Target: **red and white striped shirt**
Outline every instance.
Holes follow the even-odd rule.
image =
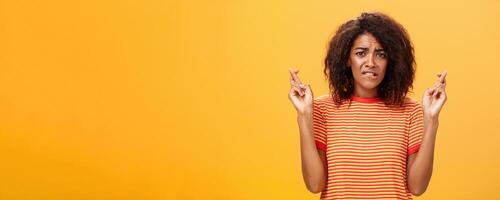
[[[347,100],[337,108],[330,95],[323,95],[313,100],[313,126],[315,141],[317,148],[326,152],[327,168],[327,183],[321,194],[321,200],[343,199],[413,199],[407,187],[406,175],[407,157],[418,151],[423,136],[423,112],[421,104],[412,98],[406,97],[404,105],[400,107],[387,107],[380,98],[368,98],[352,97],[350,107]]]

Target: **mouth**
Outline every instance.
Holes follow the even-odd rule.
[[[370,71],[364,71],[360,74],[373,77],[377,77],[379,75],[377,73]]]

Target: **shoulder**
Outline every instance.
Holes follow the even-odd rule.
[[[406,105],[412,107],[420,105],[420,102],[414,98],[409,96],[406,96],[404,101],[405,107]]]
[[[422,109],[422,106],[420,102],[414,98],[412,97],[407,96],[406,98],[405,96],[404,107],[407,109],[404,109],[410,112],[414,112]]]
[[[314,98],[313,103],[319,105],[324,105],[330,102],[332,102],[332,97],[330,95],[326,94],[322,95],[321,95]]]
[[[314,98],[314,101],[325,101],[331,99],[331,96],[327,94],[323,94],[325,95],[321,95],[319,96]]]
[[[321,95],[314,98],[313,103],[313,107],[317,108],[323,111],[324,111],[329,103],[331,96],[330,96],[326,94],[325,95]]]

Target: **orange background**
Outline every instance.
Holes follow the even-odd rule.
[[[295,112],[287,97],[289,89],[288,67],[299,67],[302,80],[312,86],[315,96],[328,93],[328,86],[322,74],[327,42],[340,24],[364,11],[382,11],[392,16],[406,27],[415,46],[418,66],[413,97],[420,99],[424,88],[432,86],[438,72],[448,68],[448,100],[441,115],[436,150],[434,173],[427,193],[415,199],[500,199],[500,159],[499,131],[500,109],[496,101],[500,96],[499,83],[500,5],[498,1],[294,1],[57,1],[0,1],[0,195],[0,199],[246,199],[319,199],[319,194],[310,194],[304,185],[300,169],[299,138]]]

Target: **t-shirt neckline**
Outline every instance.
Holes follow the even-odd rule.
[[[352,95],[351,98],[352,101],[362,102],[365,103],[373,103],[382,102],[382,99],[377,97],[359,97]]]

